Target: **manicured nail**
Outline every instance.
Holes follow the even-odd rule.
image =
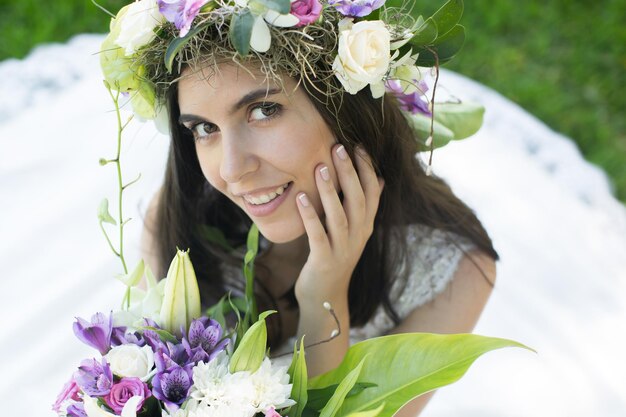
[[[305,193],[302,193],[298,195],[298,198],[303,206],[305,207],[309,207],[310,203]]]
[[[348,158],[348,155],[343,145],[340,145],[336,150],[336,152],[340,159],[345,160]]]
[[[330,180],[330,176],[329,172],[328,167],[325,166],[320,169],[320,173],[323,179],[323,180],[328,181]]]

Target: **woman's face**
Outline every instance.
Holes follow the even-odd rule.
[[[295,82],[291,79],[284,79],[284,91],[279,85],[267,81],[260,75],[255,78],[246,71],[233,64],[222,64],[214,75],[207,80],[202,73],[189,74],[179,81],[178,96],[180,111],[180,122],[193,132],[198,159],[203,173],[210,184],[240,206],[257,225],[264,236],[274,243],[289,242],[303,235],[305,230],[296,205],[296,196],[301,192],[305,192],[319,214],[324,215],[314,176],[315,168],[322,163],[328,166],[336,188],[338,184],[330,152],[332,145],[336,142],[334,136],[306,95],[300,88],[295,89]]]

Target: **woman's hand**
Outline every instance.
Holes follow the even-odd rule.
[[[331,170],[322,163],[315,168],[315,177],[324,212],[324,224],[304,193],[297,195],[298,207],[308,238],[310,253],[295,285],[295,293],[301,307],[305,304],[320,303],[327,301],[334,305],[346,301],[351,275],[373,230],[374,220],[383,186],[383,180],[377,177],[368,155],[361,149],[357,147],[356,158],[356,170],[343,145],[334,145],[332,152],[332,159],[339,184],[343,193],[343,203],[340,199],[331,177]]]
[[[356,170],[342,145],[333,146],[332,158],[339,185],[343,193],[343,202],[339,197],[331,177],[330,169],[322,164],[316,167],[315,176],[324,212],[324,224],[304,193],[297,195],[298,206],[308,238],[310,253],[295,284],[295,293],[299,306],[298,337],[306,336],[307,354],[306,359],[309,376],[315,376],[335,368],[342,361],[349,344],[350,316],[348,302],[348,288],[353,271],[373,230],[374,221],[384,181],[377,177],[367,154],[359,149],[356,154]],[[331,303],[340,327],[322,306],[326,301]],[[335,338],[336,330],[341,330]]]

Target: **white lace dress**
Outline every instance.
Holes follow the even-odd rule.
[[[404,319],[415,309],[431,301],[444,290],[452,279],[459,263],[464,253],[469,251],[475,247],[471,242],[454,234],[435,229],[422,225],[411,225],[406,229],[407,249],[407,257],[399,269],[399,278],[393,283],[390,293],[390,301],[400,319]],[[370,320],[363,327],[354,327],[350,329],[350,336],[351,344],[388,333],[394,326],[393,320],[384,310],[383,306],[379,306]],[[226,284],[242,281],[240,268],[226,266],[223,271]],[[274,353],[281,354],[291,351],[295,341],[295,336],[287,340],[280,348],[276,349]]]

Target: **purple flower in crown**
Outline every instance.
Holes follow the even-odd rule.
[[[158,371],[152,379],[152,391],[155,397],[163,402],[172,410],[177,409],[186,399],[193,382],[193,371],[194,363],[189,363],[183,366],[175,362],[162,352],[154,357]]]
[[[134,377],[125,377],[111,387],[110,393],[104,397],[104,399],[108,406],[116,413],[120,415],[127,401],[134,396],[138,396],[142,398],[137,405],[136,411],[140,410],[145,400],[152,395],[147,384],[143,382],[138,378]]]
[[[94,347],[96,349],[104,356],[111,348],[111,337],[113,328],[112,321],[112,315],[110,314],[108,318],[102,313],[97,313],[92,316],[91,323],[79,317],[73,325],[73,330],[78,339],[90,346]]]
[[[419,81],[417,84],[417,90],[412,93],[408,94],[405,93],[400,83],[394,80],[389,80],[386,84],[386,89],[396,97],[402,110],[415,114],[419,113],[430,117],[432,115],[427,102],[423,100],[423,98],[428,88],[427,84],[423,81]]]
[[[363,17],[369,15],[372,11],[381,7],[385,2],[385,0],[329,0],[329,5],[334,6],[339,12],[345,16],[354,17]]]
[[[74,375],[74,379],[79,387],[88,395],[92,397],[107,395],[110,391],[113,384],[113,375],[109,365],[104,357],[100,364],[94,359],[88,359],[83,361]]]
[[[319,17],[322,11],[322,7],[321,3],[317,0],[296,0],[291,3],[291,9],[290,13],[298,18],[299,22],[296,27],[304,26],[312,23],[316,21]]]
[[[192,22],[198,14],[201,7],[205,5],[210,0],[158,0],[159,11],[166,19],[168,21],[174,24],[180,31],[179,36],[184,37],[190,30]]]
[[[212,359],[228,345],[230,339],[225,339],[221,340],[223,332],[221,326],[217,321],[202,316],[201,318],[193,320],[190,326],[188,335],[183,337],[182,342],[189,357],[189,361],[195,364],[201,361],[206,363]]]

